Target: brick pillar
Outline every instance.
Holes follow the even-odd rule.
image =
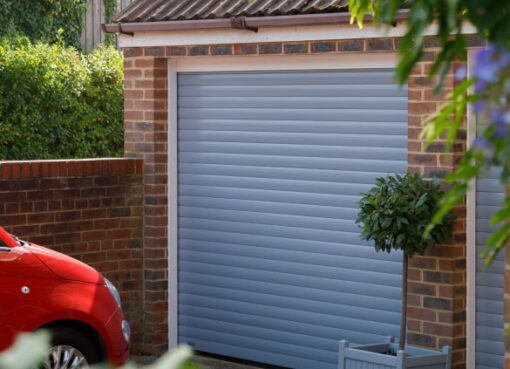
[[[168,253],[167,230],[168,221],[167,214],[167,98],[167,62],[164,57],[164,48],[129,48],[124,50],[125,96],[125,156],[142,157],[144,162],[144,246],[143,258],[144,278],[144,299],[143,303],[144,321],[143,354],[157,355],[167,350],[168,346],[168,266],[167,259]]]
[[[466,207],[463,203],[455,208],[456,221],[452,239],[427,250],[424,256],[416,256],[410,259],[408,299],[408,343],[412,345],[438,349],[445,345],[452,346],[452,368],[464,368],[466,359]],[[459,139],[451,146],[450,155],[445,155],[446,141],[443,136],[426,148],[425,139],[420,139],[419,135],[429,114],[435,112],[446,99],[446,94],[452,92],[454,85],[453,71],[445,77],[444,92],[438,97],[434,97],[433,90],[436,78],[429,82],[426,76],[436,56],[436,51],[431,48],[426,51],[422,60],[413,71],[408,83],[409,95],[408,110],[409,115],[408,142],[408,156],[409,172],[417,172],[428,178],[436,177],[441,178],[454,170],[455,163],[465,152],[465,132],[459,132]]]

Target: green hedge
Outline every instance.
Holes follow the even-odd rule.
[[[13,41],[0,40],[0,159],[21,160],[26,159],[66,158],[121,156],[123,145],[123,83],[122,60],[120,55],[114,48],[100,48],[87,55],[82,54],[71,47],[66,47],[59,43],[52,45],[38,43],[34,45],[24,37]]]
[[[88,0],[0,0],[0,36],[7,36],[20,35],[28,37],[33,42],[40,41],[52,43],[59,39],[59,29],[63,29],[62,40],[66,45],[73,46],[79,49],[81,34],[83,26],[83,17],[88,5]]]

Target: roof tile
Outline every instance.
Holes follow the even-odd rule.
[[[345,0],[220,0],[136,0],[127,7],[111,20],[116,23],[132,23],[145,22],[168,21],[214,19],[220,19],[243,16],[247,17],[293,15],[299,14],[347,12],[347,5]]]

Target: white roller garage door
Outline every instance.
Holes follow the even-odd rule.
[[[392,83],[393,70],[371,70],[216,73],[178,74],[178,302],[178,341],[190,343],[197,350],[293,368],[333,369],[337,367],[338,340],[345,338],[355,343],[377,342],[389,335],[397,336],[400,317],[401,273],[401,254],[377,254],[371,245],[361,241],[355,222],[360,194],[371,187],[375,178],[391,173],[405,173],[407,166],[407,91]]]

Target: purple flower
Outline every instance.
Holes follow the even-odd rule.
[[[473,70],[473,74],[477,80],[492,83],[496,82],[498,80],[498,76],[501,67],[499,62],[494,60],[491,60],[481,63],[480,62],[476,64]]]
[[[486,82],[479,80],[477,80],[475,84],[475,93],[478,94],[482,92],[485,88],[486,86]]]
[[[459,67],[456,71],[455,76],[456,81],[460,81],[465,79],[467,76],[467,71],[466,67],[462,66],[463,67]]]
[[[488,47],[484,49],[480,49],[475,55],[475,60],[477,64],[481,64],[490,61],[493,55],[496,50],[496,46],[494,43],[490,43]]]
[[[494,109],[491,114],[492,117],[492,121],[495,126],[495,135],[500,138],[505,136],[506,134],[506,130],[505,113],[503,110],[499,109]]]
[[[486,160],[491,160],[493,155],[493,149],[490,141],[483,137],[477,137],[473,142],[473,147],[475,150],[479,150],[484,153],[483,154]]]
[[[491,147],[491,145],[489,141],[485,138],[481,137],[477,137],[473,142],[473,146],[474,146],[481,149],[487,149]]]
[[[479,113],[483,111],[485,107],[485,105],[483,101],[477,101],[474,105],[473,110],[477,113]]]
[[[495,44],[491,43],[488,48],[479,50],[475,55],[476,62],[473,71],[473,75],[479,82],[494,83],[498,81],[501,69],[507,66],[510,62],[510,53],[498,50]]]

